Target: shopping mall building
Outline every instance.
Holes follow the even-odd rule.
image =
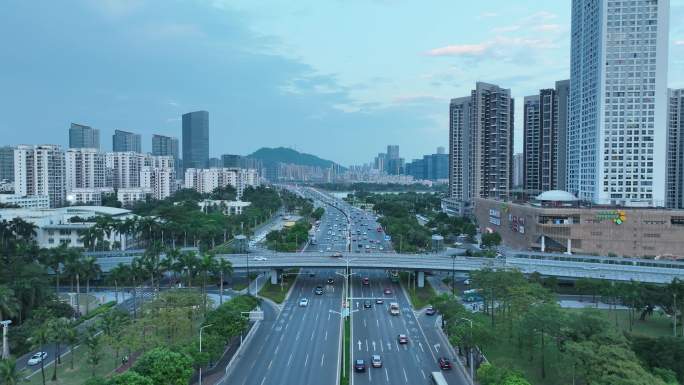
[[[571,193],[555,190],[542,193],[530,202],[512,202],[489,199],[475,199],[473,212],[482,232],[497,232],[501,235],[504,245],[515,249],[602,255],[611,255],[639,257],[684,258],[684,210],[673,210],[661,208],[636,208],[597,206],[578,201]]]

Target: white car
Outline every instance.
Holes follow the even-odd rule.
[[[302,298],[301,300],[300,298],[299,305],[301,307],[307,307],[308,305],[308,299],[306,298]]]
[[[47,358],[47,352],[37,352],[29,358],[27,364],[32,366],[38,364]]]
[[[267,261],[267,258],[265,257],[259,256],[255,256],[254,259],[256,261]]]

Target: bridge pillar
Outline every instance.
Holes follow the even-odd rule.
[[[567,254],[571,255],[572,253],[571,238],[568,238],[567,241],[567,247],[566,254]]]
[[[424,287],[425,283],[425,272],[423,271],[418,271],[417,274],[417,287],[420,288]]]
[[[276,269],[271,269],[270,272],[270,281],[272,285],[274,285],[278,284],[278,270]]]
[[[542,233],[541,237],[541,241],[540,244],[541,242],[540,248],[541,252],[545,252],[545,237]]]

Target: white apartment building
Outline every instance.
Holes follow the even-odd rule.
[[[105,187],[101,188],[75,188],[67,193],[66,200],[69,205],[92,205],[99,206],[102,202],[102,198],[103,194],[112,193],[114,192],[114,189],[110,187]]]
[[[141,172],[141,187],[145,189],[150,189],[153,199],[161,200],[170,196],[175,190],[175,172],[174,168],[156,168],[145,166]]]
[[[72,148],[67,150],[65,155],[66,173],[66,189],[67,195],[75,189],[96,189],[105,187],[105,155],[93,148]]]
[[[216,188],[230,185],[236,189],[238,198],[241,198],[245,188],[249,186],[255,187],[259,185],[259,177],[256,169],[226,168],[197,169],[191,168],[186,170],[185,175],[185,188],[190,188],[204,194],[213,192]]]
[[[108,173],[107,177],[112,179],[108,181],[108,185],[116,189],[140,188],[140,176],[142,169],[145,164],[145,155],[135,152],[109,152],[105,154],[107,171]]]
[[[663,206],[665,202],[667,122],[667,70],[669,19],[669,0],[572,0],[571,63],[567,163],[567,189],[581,199],[600,204],[611,204],[631,206]]]
[[[36,146],[20,145],[15,148],[14,153],[14,168],[15,194],[19,196],[48,196],[50,207],[59,207],[64,203],[65,197],[65,157],[59,145],[40,145]]]

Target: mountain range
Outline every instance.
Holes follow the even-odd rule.
[[[264,164],[281,163],[285,163],[325,168],[329,168],[334,165],[335,165],[343,169],[345,168],[332,161],[327,160],[311,154],[302,153],[290,148],[281,147],[273,148],[263,147],[245,157],[261,160]]]

